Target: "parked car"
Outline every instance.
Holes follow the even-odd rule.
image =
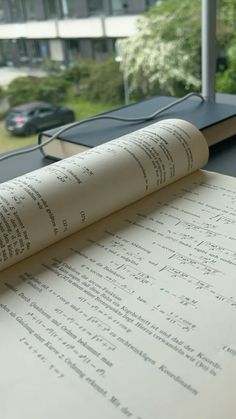
[[[75,118],[74,112],[70,109],[64,106],[54,105],[42,102],[32,102],[17,106],[11,109],[6,119],[6,123],[5,124],[8,131],[14,134],[25,135],[27,136],[43,130],[59,126],[73,122]]]

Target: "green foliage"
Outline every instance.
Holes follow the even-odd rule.
[[[89,78],[92,73],[94,64],[94,62],[90,60],[82,60],[75,63],[65,70],[64,75],[65,80],[66,80],[70,83],[71,87],[72,94],[76,96],[83,94],[87,87],[88,81]]]
[[[51,73],[60,74],[63,72],[63,65],[59,62],[54,60],[48,59],[47,59],[41,64],[41,68],[47,72]]]
[[[64,78],[68,81],[74,83],[78,83],[88,78],[91,74],[93,70],[94,62],[90,60],[82,60],[77,62],[72,65],[67,69],[64,72]]]
[[[114,59],[111,59],[101,63],[93,63],[93,70],[87,80],[87,86],[84,92],[85,97],[90,100],[99,100],[106,103],[117,103],[123,101],[123,93],[124,93],[122,73],[120,71],[118,63],[116,63]]]
[[[40,78],[37,88],[36,95],[36,99],[52,103],[57,103],[61,101],[66,96],[68,87],[68,82],[61,76],[46,76],[48,77],[44,77]]]
[[[73,93],[82,95],[89,100],[100,100],[106,103],[118,103],[123,101],[123,84],[122,73],[114,58],[112,58],[104,62],[98,62],[86,60],[80,61],[68,68],[64,73],[65,79],[73,84]]]
[[[235,28],[236,8],[236,4],[235,0],[221,0],[219,9],[218,14],[218,28],[217,32],[218,44],[218,48],[220,56],[224,58],[224,64],[219,67],[216,79],[216,89],[218,92],[231,93],[236,93],[236,43]]]
[[[38,78],[34,77],[19,77],[15,79],[8,85],[7,93],[9,98],[9,100],[10,106],[14,106],[19,104],[28,102],[32,101],[36,99],[35,94],[37,90]]]
[[[62,75],[51,75],[43,77],[20,77],[15,79],[9,84],[7,92],[9,98],[10,106],[14,106],[20,104],[37,100],[53,103],[59,103],[71,96],[75,96],[82,95],[85,99],[90,100],[99,101],[110,104],[123,102],[123,82],[122,73],[114,59],[109,60],[101,63],[89,61],[82,61],[65,70]]]
[[[6,92],[0,85],[0,100],[4,99],[6,96]]]
[[[119,42],[121,52],[123,60],[122,65],[128,76],[130,89],[133,99],[157,94],[182,95],[192,90],[198,91],[201,87],[201,19],[200,15],[201,7],[201,0],[192,1],[186,0],[166,0],[160,1],[138,20],[136,33],[133,37]],[[235,34],[236,0],[221,0],[217,5],[217,48],[218,56],[217,67],[218,71],[217,78],[217,88],[221,91],[235,93],[235,72],[236,68],[235,57],[236,53],[235,49],[236,39]]]
[[[219,72],[217,75],[216,82],[216,90],[219,92],[228,93],[232,93],[236,94],[236,38],[232,43],[227,52],[228,64],[228,68],[222,73]]]
[[[128,74],[130,89],[133,97],[141,97],[157,94],[167,94],[174,95],[182,94],[191,90],[198,90],[200,86],[200,45],[201,41],[200,20],[200,1],[178,0],[166,0],[158,3],[143,16],[138,21],[136,34],[132,37],[126,40],[120,41],[120,47],[123,60],[122,67]]]
[[[19,77],[15,79],[10,83],[8,87],[7,92],[9,99],[10,106],[12,106],[37,100],[47,101],[52,103],[56,103],[63,99],[66,95],[68,85],[67,81],[60,76],[49,76],[45,77]]]
[[[63,103],[67,106],[71,108],[74,112],[76,116],[76,119],[84,119],[88,117],[102,113],[121,106],[121,103],[111,104],[106,103],[99,101],[90,101],[86,99],[82,96],[78,97],[70,97],[66,99]]]

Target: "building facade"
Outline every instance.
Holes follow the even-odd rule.
[[[86,58],[101,60],[106,58],[114,52],[116,40],[133,34],[135,30],[135,21],[138,15],[157,2],[153,0],[0,0],[0,66],[6,66],[38,66],[42,63],[49,60],[66,66],[79,59]]]

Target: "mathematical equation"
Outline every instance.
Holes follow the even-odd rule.
[[[231,296],[229,297],[220,293],[216,291],[213,284],[208,283],[208,282],[201,279],[201,280],[195,277],[175,268],[171,266],[165,266],[159,271],[162,272],[164,271],[169,273],[170,274],[170,278],[174,278],[179,280],[183,280],[190,285],[193,290],[200,292],[202,291],[208,294],[209,296],[213,297],[219,302],[227,304],[232,307],[236,308],[236,298]],[[186,297],[185,299],[186,303],[188,301]],[[174,293],[173,296],[177,296]],[[189,304],[184,304],[187,305]]]

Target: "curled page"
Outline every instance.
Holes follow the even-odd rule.
[[[4,269],[10,265],[19,261],[98,220],[187,175],[202,167],[208,160],[208,146],[203,136],[198,129],[185,120],[169,119],[157,123],[87,151],[2,184],[0,188],[0,270]]]

